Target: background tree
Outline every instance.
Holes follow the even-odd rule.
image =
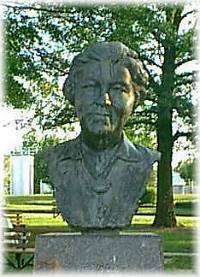
[[[5,194],[9,194],[11,189],[12,176],[11,175],[11,159],[9,155],[5,155],[4,158],[4,180],[3,178],[4,192]]]
[[[182,5],[147,5],[136,8],[125,7],[124,9],[116,8],[113,14],[115,25],[115,30],[110,39],[120,40],[123,35],[125,44],[134,49],[137,49],[139,54],[150,77],[149,88],[143,110],[137,112],[137,121],[132,120],[132,124],[140,122],[156,130],[158,150],[162,154],[161,159],[158,165],[158,180],[157,203],[156,216],[154,221],[154,225],[171,227],[176,225],[176,221],[174,211],[172,183],[172,157],[174,144],[179,137],[184,136],[191,137],[192,129],[192,123],[193,105],[191,99],[191,92],[194,78],[193,77],[194,72],[180,73],[180,66],[194,59],[193,38],[194,40],[194,30],[193,26],[185,30],[181,30],[181,25],[184,19],[195,11],[186,11]],[[181,132],[181,127],[173,134],[173,123],[180,117],[187,126],[186,132]]]
[[[184,72],[180,70],[182,65],[194,59],[193,39],[194,35],[194,27],[192,22],[188,24],[187,29],[183,29],[183,22],[194,12],[179,5],[160,5],[148,4],[140,6],[97,6],[83,7],[31,5],[8,8],[6,15],[6,41],[7,73],[8,77],[6,98],[7,102],[17,107],[28,107],[34,110],[33,118],[39,124],[41,131],[58,125],[63,126],[75,119],[72,108],[64,99],[61,91],[57,84],[63,75],[67,74],[72,56],[92,42],[107,40],[118,40],[138,52],[150,77],[148,90],[139,107],[127,123],[126,127],[133,141],[138,141],[134,133],[137,128],[145,137],[152,136],[157,137],[158,150],[163,154],[158,167],[158,188],[157,209],[154,225],[165,226],[176,226],[174,211],[172,188],[172,171],[171,167],[173,148],[180,136],[191,138],[192,127],[192,102],[191,93],[193,82],[193,72]],[[9,78],[18,83],[17,91],[13,91],[10,86]],[[173,133],[173,125],[182,120],[177,132]]]
[[[190,158],[183,162],[180,162],[175,169],[185,181],[186,183],[186,185],[191,185],[194,180],[195,163],[195,160]]]

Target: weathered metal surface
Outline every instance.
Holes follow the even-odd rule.
[[[92,45],[82,53],[75,57],[67,79],[64,85],[63,91],[75,107],[77,115],[80,119],[82,132],[77,139],[61,144],[47,151],[46,156],[49,170],[49,174],[54,185],[57,204],[64,218],[70,225],[82,228],[116,228],[128,226],[137,207],[137,203],[145,189],[145,185],[151,171],[153,163],[159,159],[159,153],[141,146],[133,145],[124,135],[123,128],[127,119],[138,100],[138,94],[145,84],[147,77],[136,54],[124,45],[118,42],[108,43],[104,42]]]

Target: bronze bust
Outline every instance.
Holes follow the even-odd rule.
[[[62,143],[47,151],[46,156],[50,176],[54,185],[57,204],[65,220],[73,227],[101,229],[106,228],[119,228],[128,226],[137,207],[137,202],[144,192],[146,183],[154,162],[159,159],[159,153],[142,146],[133,145],[126,137],[123,131],[124,124],[136,104],[140,90],[144,87],[147,80],[147,76],[136,54],[120,42],[101,42],[92,45],[75,57],[63,87],[63,92],[73,105],[80,120],[81,128],[81,133],[76,139]]]

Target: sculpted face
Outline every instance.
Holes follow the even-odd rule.
[[[135,100],[134,90],[130,73],[127,68],[120,64],[113,65],[108,61],[102,61],[100,62],[92,62],[87,64],[80,69],[76,77],[78,81],[76,85],[75,102],[76,111],[81,123],[82,130],[98,135],[107,134],[118,133],[122,132],[123,127],[127,118],[131,113]]]

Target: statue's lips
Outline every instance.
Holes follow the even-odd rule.
[[[110,113],[106,112],[100,112],[94,111],[96,112],[91,112],[87,113],[87,116],[92,117],[106,117],[110,116]]]
[[[95,113],[92,115],[99,116],[104,116],[102,117],[106,116],[109,116],[109,114],[107,113]]]

